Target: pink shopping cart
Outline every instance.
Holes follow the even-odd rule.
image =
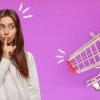
[[[98,66],[100,66],[100,34],[95,35],[91,40],[90,40],[86,43],[80,48],[71,55],[69,56],[68,60],[68,64],[74,72],[79,73],[81,73],[85,71],[89,70]]]

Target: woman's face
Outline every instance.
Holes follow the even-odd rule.
[[[8,16],[4,17],[3,16],[0,20],[0,41],[4,43],[4,40],[7,38],[8,43],[11,44],[15,38],[17,30],[14,22],[12,18]]]

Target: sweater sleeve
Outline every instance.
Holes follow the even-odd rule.
[[[33,55],[30,53],[28,54],[29,58],[28,56],[29,60],[29,63],[28,61],[29,64],[28,63],[29,70],[29,78],[27,82],[28,84],[27,83],[28,88],[28,92],[29,94],[30,100],[41,100],[40,91],[39,84],[38,75],[35,62]]]
[[[11,63],[12,62],[8,59],[4,57],[2,57],[0,64],[0,86],[1,86],[4,80],[9,67]]]

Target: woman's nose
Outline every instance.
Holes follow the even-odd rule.
[[[4,34],[7,35],[9,35],[9,32],[7,28],[5,28]]]

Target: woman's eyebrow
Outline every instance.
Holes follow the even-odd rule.
[[[15,25],[15,23],[8,23],[8,25]],[[4,25],[6,24],[0,23],[0,25]]]
[[[0,25],[3,25],[4,27],[4,24],[0,23]]]
[[[10,23],[7,25],[15,25],[15,23]]]

